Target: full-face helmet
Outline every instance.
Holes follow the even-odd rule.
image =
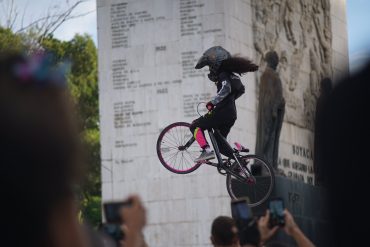
[[[210,73],[208,75],[209,79],[213,81],[217,81],[217,75],[219,71],[218,71],[221,65],[222,61],[227,60],[225,59],[231,58],[231,54],[221,46],[214,46],[205,51],[202,56],[198,61],[195,67],[195,69],[200,69],[204,67],[205,66],[209,66]]]

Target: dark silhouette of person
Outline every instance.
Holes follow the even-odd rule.
[[[279,139],[285,111],[285,101],[283,97],[282,83],[276,70],[279,61],[279,57],[275,51],[270,51],[264,56],[267,63],[266,69],[261,77],[259,88],[259,101],[258,110],[257,131],[256,150],[256,154],[264,157],[276,170],[277,164],[279,143]]]
[[[324,117],[323,115],[325,107],[330,96],[332,89],[332,80],[329,78],[325,78],[321,81],[320,90],[320,95],[317,101],[316,106],[315,122],[314,145],[314,165],[315,181],[315,185],[324,185],[326,179],[322,171],[322,166],[324,166],[322,159],[322,155],[321,138],[323,134],[322,122]]]
[[[213,246],[216,247],[227,246],[231,247],[235,247],[239,246],[238,231],[235,221],[230,217],[226,216],[219,216],[212,221],[211,231],[211,235],[210,239]]]
[[[328,215],[331,222],[331,246],[360,246],[365,244],[369,241],[367,224],[370,218],[368,213],[369,209],[368,199],[369,191],[369,178],[368,167],[369,163],[370,137],[369,103],[370,95],[370,62],[362,71],[336,84],[324,109],[322,114],[323,118],[320,122],[323,134],[320,139],[320,144],[322,155],[322,161],[325,165],[321,168],[326,179],[327,177],[328,201]]]

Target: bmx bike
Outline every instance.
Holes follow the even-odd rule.
[[[156,147],[158,157],[162,165],[171,172],[179,174],[186,174],[194,171],[204,164],[216,167],[219,173],[226,176],[226,184],[227,190],[231,198],[235,199],[248,196],[249,200],[249,206],[252,207],[260,205],[268,199],[271,193],[275,183],[275,176],[272,167],[262,158],[256,155],[250,154],[248,149],[237,143],[235,143],[236,148],[232,148],[230,145],[217,129],[212,128],[207,130],[216,158],[217,162],[212,162],[209,160],[197,163],[193,161],[199,154],[200,147],[196,142],[189,128],[191,124],[184,122],[176,122],[169,125],[162,130],[158,138]],[[219,142],[231,152],[232,156],[224,158],[221,155],[218,144]]]

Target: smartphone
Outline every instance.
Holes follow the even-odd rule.
[[[246,197],[231,201],[231,209],[232,217],[234,220],[238,229],[238,234],[239,240],[241,245],[253,244],[253,245],[259,242],[259,231],[257,226],[257,222],[254,217],[251,209],[249,206],[249,198]]]
[[[124,239],[124,233],[121,228],[120,225],[116,224],[105,223],[107,224],[102,224],[100,230],[101,231],[107,235],[116,242],[118,242]]]
[[[103,207],[106,221],[108,223],[112,223],[119,224],[123,223],[122,220],[120,213],[121,208],[131,206],[133,202],[129,201],[120,201],[118,202],[107,202],[103,203]]]
[[[242,221],[248,221],[253,218],[253,215],[251,210],[249,206],[248,207],[249,198],[245,197],[246,198],[242,198],[235,200],[234,199],[231,203],[231,208],[232,218],[237,221],[241,220]]]
[[[270,221],[270,227],[279,226],[284,226],[285,224],[285,219],[284,210],[285,208],[283,199],[279,197],[275,198],[274,198],[269,201]]]

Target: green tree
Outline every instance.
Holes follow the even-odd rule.
[[[19,51],[25,48],[25,46],[21,35],[16,35],[9,29],[4,28],[0,26],[0,52],[9,51]]]
[[[81,190],[81,196],[82,216],[93,224],[96,225],[101,222],[101,190],[100,167],[100,142],[99,123],[98,100],[97,67],[97,49],[91,37],[87,35],[76,35],[71,41],[62,41],[55,39],[51,36],[43,39],[41,46],[46,50],[52,52],[55,56],[56,62],[64,61],[66,60],[71,62],[71,69],[68,78],[68,84],[72,95],[77,104],[83,129],[83,137],[88,155],[87,159],[88,163],[88,172]]]

